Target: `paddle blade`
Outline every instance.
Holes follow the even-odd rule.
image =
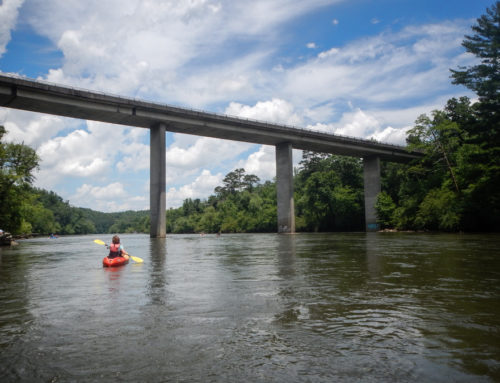
[[[105,242],[104,242],[101,240],[98,239],[94,240],[95,243],[101,245],[106,245]]]
[[[132,260],[138,263],[143,263],[143,259],[138,257],[132,256],[129,255]]]

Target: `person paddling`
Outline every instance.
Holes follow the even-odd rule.
[[[129,254],[125,251],[124,247],[120,244],[120,239],[118,235],[114,235],[112,239],[112,244],[109,245],[109,249],[110,251],[108,257],[108,258],[112,259],[121,256],[128,260],[129,258]]]

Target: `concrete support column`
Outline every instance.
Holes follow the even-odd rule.
[[[377,156],[363,157],[364,173],[364,186],[365,208],[365,223],[366,231],[375,231],[379,230],[379,225],[377,224],[377,220],[375,206],[377,195],[381,192],[380,169],[380,158]]]
[[[160,124],[150,128],[150,238],[162,238],[166,237],[166,134],[166,128],[165,124]]]
[[[276,166],[277,200],[278,233],[295,233],[295,218],[294,211],[293,188],[293,170],[292,147],[291,143],[284,143],[276,145]]]

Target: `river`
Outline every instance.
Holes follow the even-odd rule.
[[[398,233],[330,233],[286,235],[267,234],[173,235],[161,240],[138,234],[121,235],[122,243],[130,254],[144,259],[144,264],[133,263],[114,269],[103,268],[101,261],[107,250],[92,241],[97,238],[109,242],[112,236],[71,236],[54,239],[38,238],[21,241],[18,247],[0,249],[0,381],[90,382],[107,381],[136,382],[500,382],[500,239],[498,235]]]

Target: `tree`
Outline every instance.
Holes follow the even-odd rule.
[[[15,233],[20,231],[22,223],[22,210],[23,196],[30,191],[25,187],[31,184],[34,179],[33,171],[38,168],[39,159],[34,149],[23,144],[7,143],[2,142],[6,131],[4,127],[0,125],[0,227],[5,230]]]
[[[443,189],[434,189],[429,192],[419,206],[418,212],[416,218],[415,223],[419,229],[424,229],[447,231],[455,231],[459,229],[461,218],[460,208],[457,195],[444,187]]]
[[[219,186],[215,188],[215,191],[219,197],[224,197],[235,193],[244,190],[251,190],[255,184],[261,180],[255,175],[249,174],[245,174],[245,168],[238,168],[231,172],[226,175],[223,180],[224,186]]]
[[[455,176],[454,166],[452,157],[453,153],[457,149],[459,142],[458,137],[460,137],[460,130],[457,123],[450,121],[445,112],[435,110],[432,113],[433,117],[432,119],[425,115],[420,115],[416,121],[416,126],[408,132],[407,142],[409,143],[410,148],[424,150],[429,157],[437,157],[435,164],[439,166],[440,162],[447,170],[453,183],[455,190],[459,193],[460,189]]]
[[[312,173],[319,171],[325,170],[325,161],[329,158],[328,154],[324,153],[309,151],[304,150],[302,155],[302,159],[299,164],[300,168],[299,169],[298,176],[303,179],[307,179]]]
[[[301,229],[318,231],[337,230],[349,230],[358,229],[363,226],[363,184],[361,160],[356,158],[304,152],[303,158],[300,163],[301,167],[297,173],[295,179],[297,221]]]
[[[476,33],[471,36],[466,35],[462,44],[468,52],[476,56],[479,60],[478,64],[467,67],[459,67],[459,70],[451,70],[454,84],[463,85],[475,92],[479,97],[479,102],[476,106],[477,116],[481,123],[475,125],[476,129],[475,133],[479,136],[482,142],[488,147],[498,146],[500,138],[500,2],[498,0],[491,8],[486,9],[486,14],[477,19],[477,24],[472,26],[472,30]]]
[[[61,226],[56,221],[53,212],[43,206],[41,202],[36,201],[36,194],[34,194],[25,200],[22,206],[22,214],[24,218],[22,221],[29,222],[31,228],[28,233],[44,234],[46,235],[52,233],[61,233]]]
[[[389,194],[385,192],[381,192],[377,197],[375,207],[377,214],[377,221],[381,226],[381,228],[386,228],[393,227],[394,223],[393,218],[394,213],[396,209],[396,205]]]
[[[496,113],[498,110],[499,103],[500,71],[500,2],[498,1],[491,7],[486,10],[487,14],[477,19],[477,24],[472,26],[472,30],[476,33],[472,36],[466,35],[462,44],[468,52],[473,54],[480,59],[480,63],[469,67],[460,67],[460,70],[452,70],[453,83],[464,85],[475,92],[480,98],[481,103],[487,103],[497,107]]]
[[[465,197],[464,205],[465,227],[484,230],[500,229],[500,199],[498,191],[500,187],[500,39],[500,2],[496,1],[477,21],[472,27],[473,35],[466,35],[462,44],[468,52],[476,56],[479,62],[468,67],[461,67],[457,70],[452,70],[453,83],[463,85],[472,90],[479,96],[479,102],[473,105],[473,123],[466,128],[469,134],[468,142],[464,145],[458,158],[459,163],[463,165],[463,177],[468,177],[469,183],[464,191]]]

